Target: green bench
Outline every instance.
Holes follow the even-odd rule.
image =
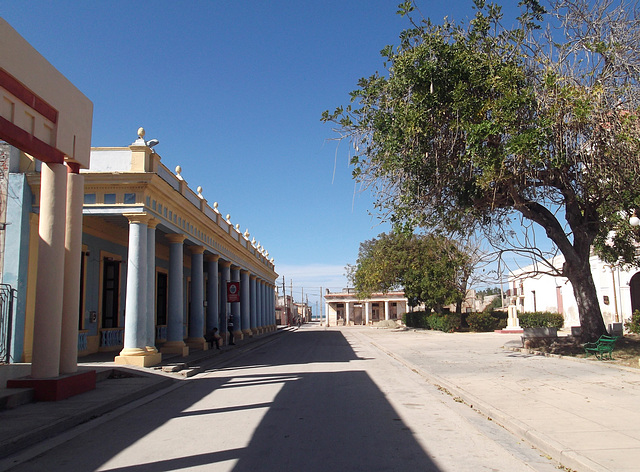
[[[584,348],[587,355],[594,354],[596,358],[603,361],[608,354],[608,359],[612,359],[612,353],[614,349],[618,336],[612,336],[602,335],[596,342],[586,343],[584,344]]]

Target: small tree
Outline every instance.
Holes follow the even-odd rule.
[[[361,243],[356,265],[347,267],[350,280],[360,297],[365,299],[375,292],[384,292],[402,287],[411,307],[424,303],[429,310],[442,311],[442,307],[451,303],[456,303],[459,311],[466,292],[467,281],[472,271],[469,255],[459,248],[454,241],[439,235],[408,235],[400,233],[384,233],[373,239]]]
[[[475,0],[476,15],[466,28],[446,21],[441,25],[413,18],[413,2],[402,3],[399,13],[410,16],[412,27],[401,33],[399,46],[382,49],[389,76],[377,74],[359,80],[358,89],[351,93],[352,104],[323,114],[323,120],[336,123],[341,137],[351,139],[355,150],[353,176],[377,193],[377,207],[398,226],[437,228],[464,234],[479,228],[497,248],[506,241],[512,225],[520,218],[540,226],[565,260],[563,268],[553,268],[535,243],[518,247],[544,263],[549,274],[567,277],[572,285],[585,338],[594,339],[606,332],[588,259],[596,247],[605,258],[638,264],[633,248],[639,236],[628,228],[627,219],[640,204],[640,57],[636,49],[640,41],[640,23],[635,17],[635,6],[603,0],[552,0],[547,29],[540,29],[545,12],[537,0],[521,0],[523,10],[514,29],[503,28],[500,6]]]

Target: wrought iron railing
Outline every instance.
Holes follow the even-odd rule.
[[[0,284],[0,362],[8,363],[11,362],[11,350],[12,332],[15,296],[17,291],[7,284]]]

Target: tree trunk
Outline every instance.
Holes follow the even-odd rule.
[[[564,272],[572,285],[573,291],[577,304],[582,333],[581,336],[583,342],[597,340],[602,334],[606,334],[606,328],[603,320],[598,298],[589,262],[587,259],[586,263],[581,264],[577,267],[572,267],[570,263],[565,263]]]

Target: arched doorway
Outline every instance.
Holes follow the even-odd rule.
[[[630,280],[629,284],[630,288],[631,302],[632,314],[636,310],[640,310],[640,272],[636,272]]]

